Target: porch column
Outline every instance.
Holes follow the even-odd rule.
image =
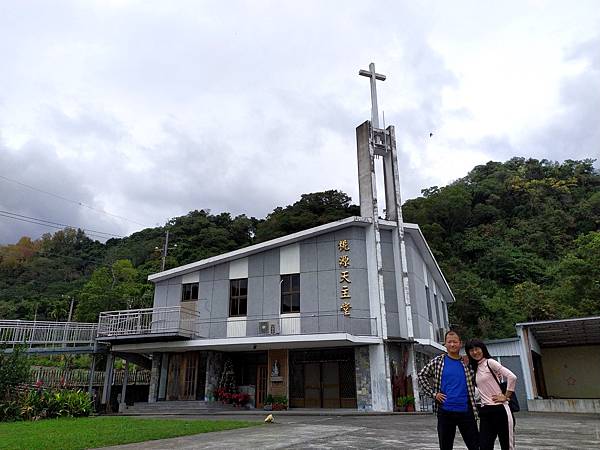
[[[159,379],[160,359],[161,354],[155,351],[152,355],[152,363],[150,380],[148,400],[148,403],[153,403],[157,401],[158,383]]]
[[[110,398],[114,368],[113,369],[114,363],[114,356],[112,353],[108,353],[107,357],[106,366],[105,376],[103,390],[101,402],[102,405],[107,405],[108,402],[107,410],[110,408]]]
[[[158,400],[166,400],[166,388],[168,371],[168,367],[169,353],[162,353],[162,358],[161,362],[159,383],[158,396]]]
[[[126,407],[126,390],[128,381],[128,377],[129,363],[128,359],[125,359],[125,368],[122,385],[121,397],[121,401],[119,404],[119,413],[121,413],[125,411]]]

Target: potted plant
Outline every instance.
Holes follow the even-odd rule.
[[[415,400],[413,396],[399,396],[396,401],[396,405],[398,409],[398,411],[403,412],[414,412],[414,402]]]
[[[264,408],[265,411],[272,411],[273,409],[274,397],[270,394],[268,394],[265,401]]]
[[[277,411],[286,410],[288,406],[288,400],[286,396],[276,396],[274,397],[273,398],[272,409],[273,411]]]

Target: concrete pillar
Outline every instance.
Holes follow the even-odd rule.
[[[158,389],[159,374],[160,366],[160,359],[161,353],[155,352],[152,355],[152,362],[150,382],[149,389],[148,403],[153,403],[157,401]]]
[[[125,368],[122,385],[121,396],[121,400],[119,404],[119,413],[121,413],[125,411],[126,407],[126,392],[128,380],[129,361],[126,358],[125,363]]]
[[[108,353],[107,357],[106,366],[105,376],[103,390],[101,402],[102,405],[106,405],[110,403],[110,397],[112,385],[114,370],[114,356],[112,353]]]
[[[359,411],[368,411],[372,410],[371,380],[371,376],[369,354],[369,346],[361,346],[359,347],[355,347],[355,372],[357,407]]]
[[[412,382],[415,411],[421,411],[420,393],[418,381],[418,375],[416,365],[416,352],[414,344],[408,344],[408,350],[409,354],[406,371]]]
[[[166,400],[166,389],[168,372],[168,368],[169,354],[167,353],[163,353],[160,368],[159,388],[158,391],[158,400]]]

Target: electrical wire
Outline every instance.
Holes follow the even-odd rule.
[[[109,233],[97,230],[78,227],[70,225],[23,215],[8,211],[0,210],[0,216],[15,220],[48,227],[56,229],[71,228],[76,229],[80,228],[89,235],[94,235],[97,237],[106,239],[114,237],[119,238],[124,237],[113,233]]]
[[[79,206],[84,207],[97,212],[123,220],[145,227],[148,226],[144,224],[127,218],[123,216],[117,215],[103,210],[97,209],[93,207],[79,201],[73,200],[51,192],[40,189],[35,187],[7,177],[0,174],[0,179],[13,183],[56,198],[61,200],[75,204]]]

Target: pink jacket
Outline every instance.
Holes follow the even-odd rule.
[[[504,380],[507,381],[507,390],[514,392],[517,378],[515,374],[493,359],[488,359],[484,358],[478,362],[478,367],[476,375],[476,384],[480,394],[482,405],[494,405],[501,404],[492,400],[492,395],[502,394],[501,390],[490,371],[490,369],[494,371],[496,378],[500,381]]]

